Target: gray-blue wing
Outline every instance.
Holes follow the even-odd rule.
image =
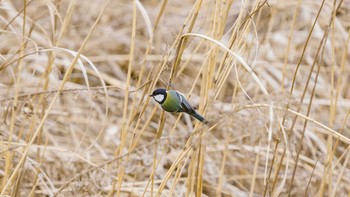
[[[196,113],[192,106],[189,103],[183,95],[178,93],[179,97],[180,95],[181,105],[182,111],[187,113],[191,115]]]

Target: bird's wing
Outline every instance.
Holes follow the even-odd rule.
[[[177,97],[178,97],[179,105],[179,110],[178,108],[177,112],[186,112],[181,108],[183,108],[181,104],[183,99],[182,94],[176,91],[174,91]]]
[[[181,107],[182,111],[188,113],[188,114],[192,114],[196,113],[192,106],[189,104],[185,97],[185,96],[180,93],[177,92],[177,96],[178,95],[180,99]]]

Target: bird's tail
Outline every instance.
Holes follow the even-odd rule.
[[[203,116],[196,112],[192,115],[195,117],[195,118],[205,124],[208,124],[210,122],[203,117]]]

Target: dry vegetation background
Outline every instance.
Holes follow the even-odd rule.
[[[339,0],[312,1],[296,0],[274,1],[187,0],[179,1],[114,1],[34,0],[14,1],[2,0],[0,4],[0,185],[1,195],[18,196],[203,196],[350,196],[349,131],[350,87],[349,50],[350,2]],[[165,113],[148,95],[156,88],[167,87],[183,92],[197,109],[212,122],[206,126],[186,115]]]

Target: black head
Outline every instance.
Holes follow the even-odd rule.
[[[154,98],[155,101],[161,104],[164,103],[165,99],[166,101],[167,94],[166,89],[160,88],[155,90],[154,90],[152,94],[150,96]]]

